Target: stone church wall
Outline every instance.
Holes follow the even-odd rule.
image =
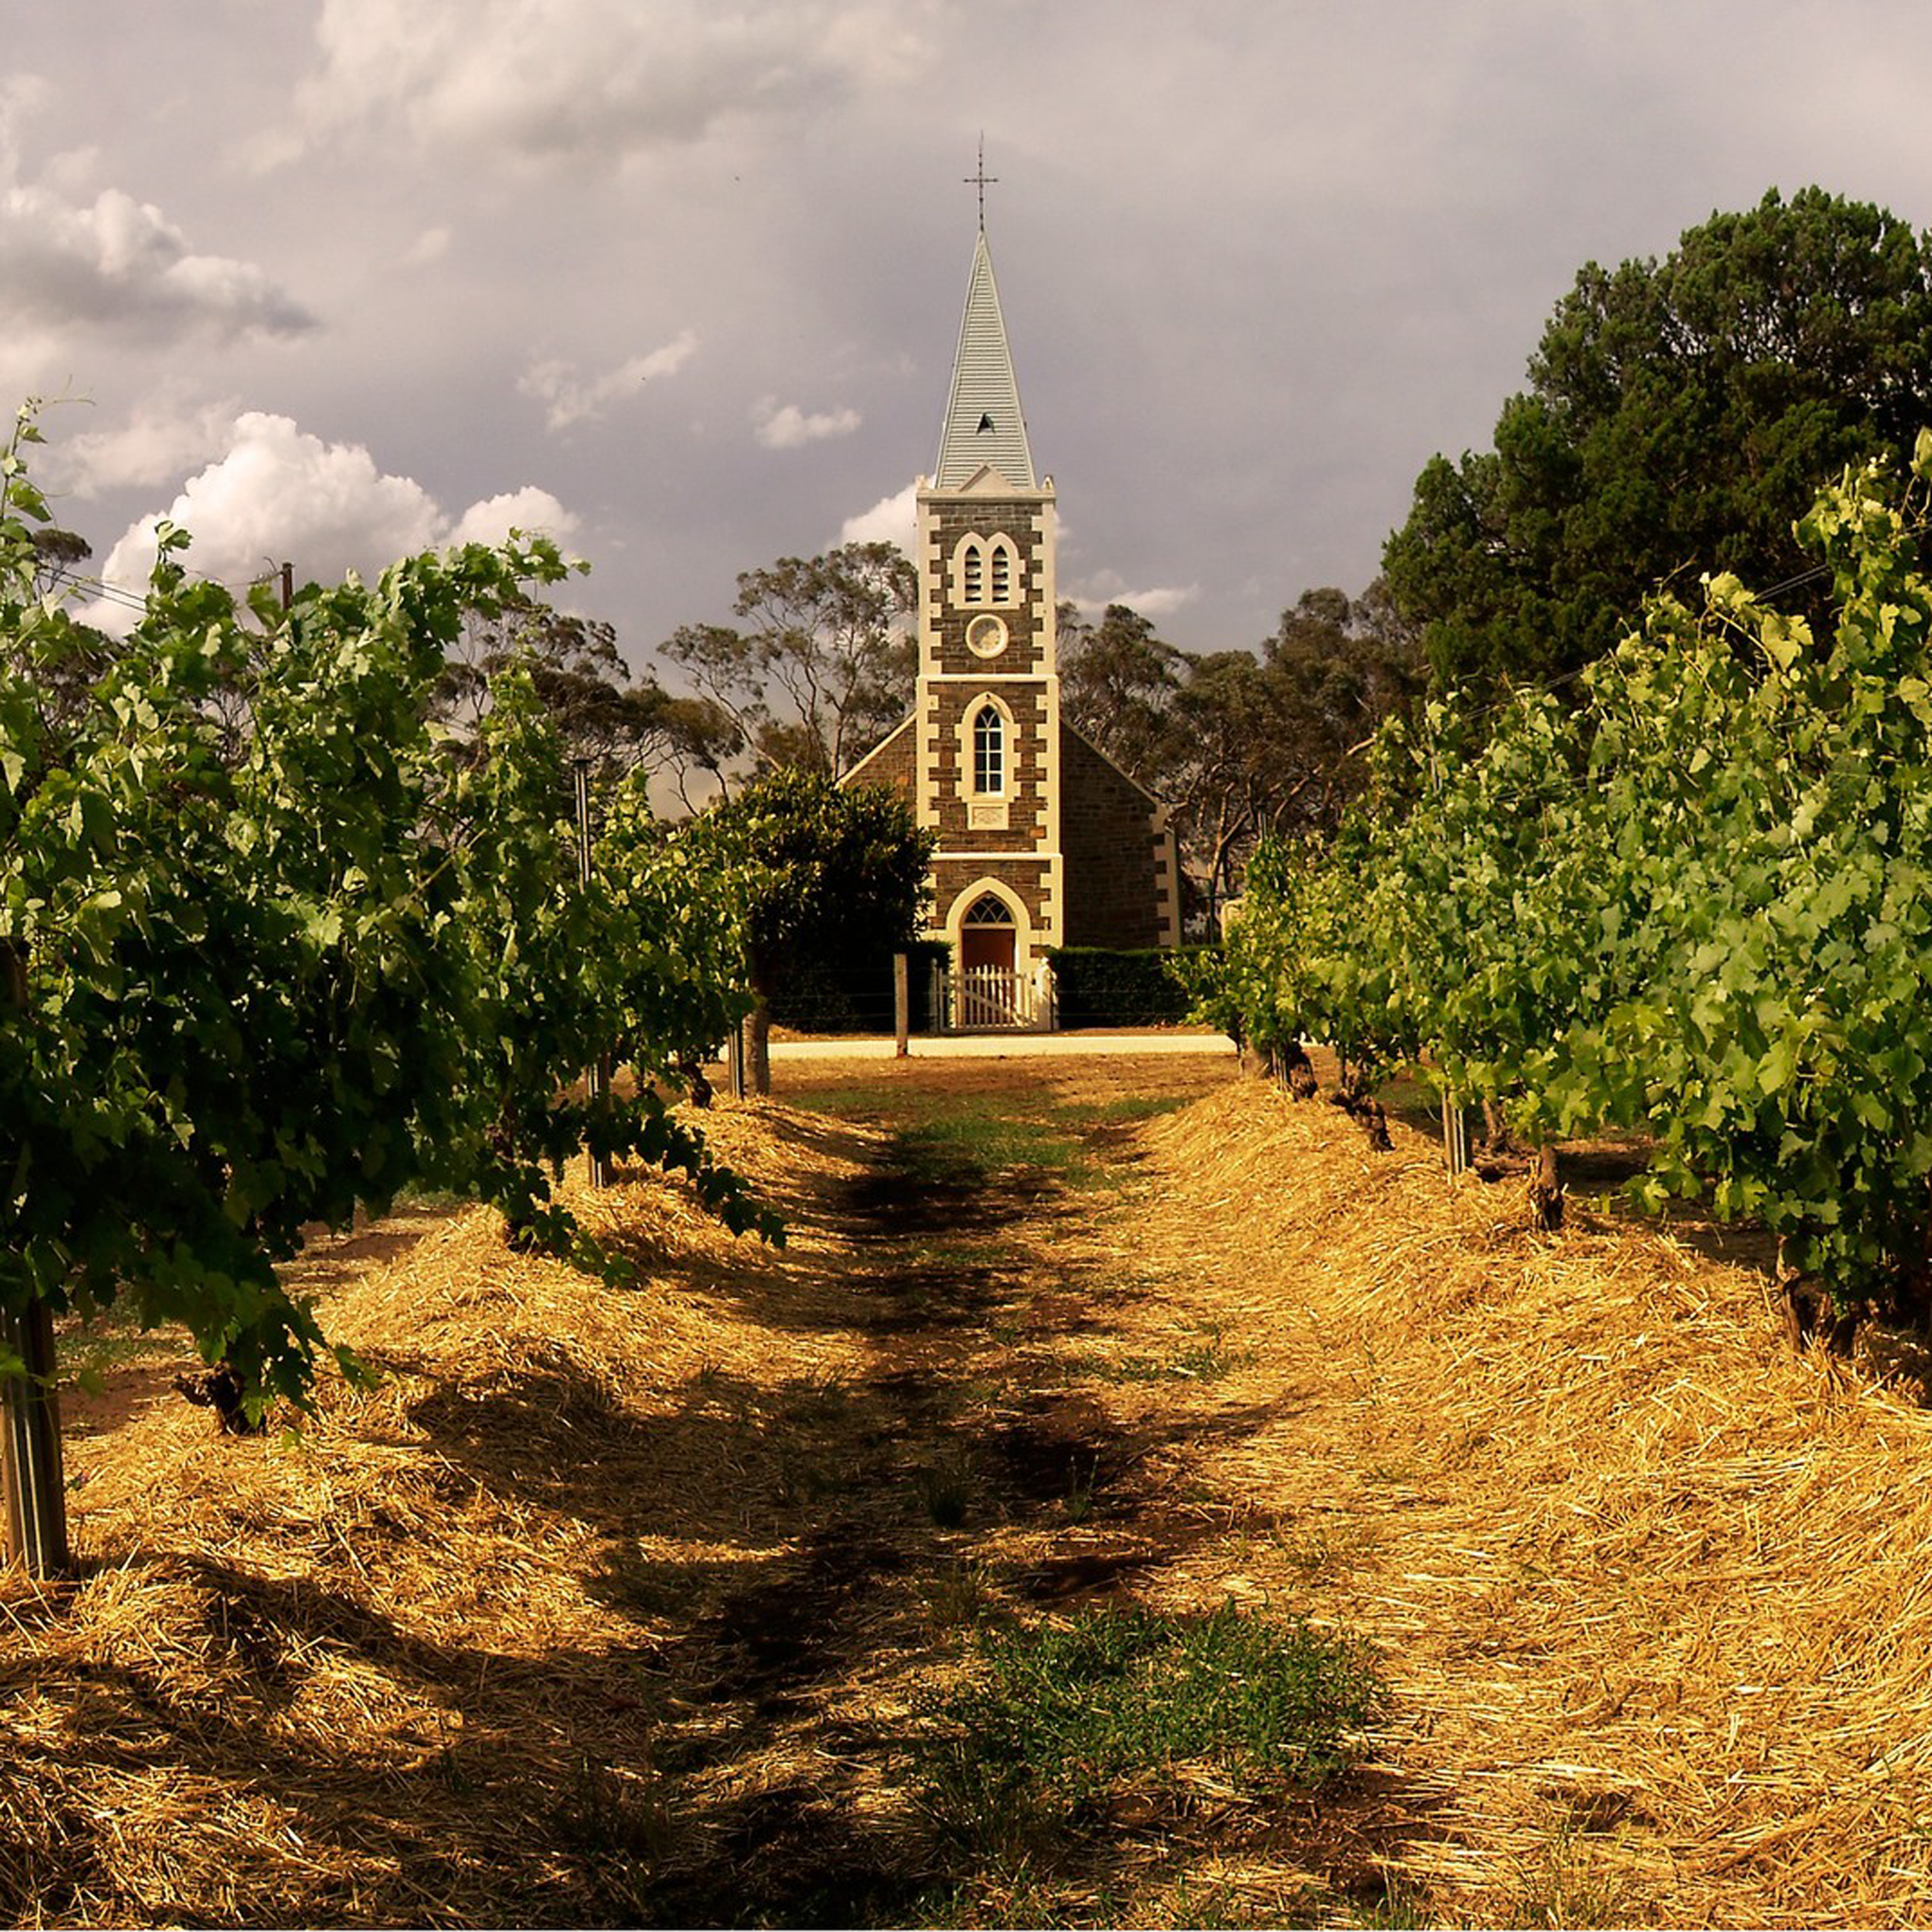
[[[917,810],[916,714],[906,719],[857,764],[842,782],[852,785],[879,784],[889,786]]]
[[[1043,761],[1039,753],[1046,732],[1046,697],[1041,686],[1008,684],[990,675],[982,685],[943,685],[937,688],[926,729],[941,848],[1004,853],[1033,852],[1039,845],[1046,807]],[[1008,748],[1010,785],[1004,830],[972,826],[969,815],[971,772],[962,765],[962,752],[968,757],[967,708],[984,692],[995,692],[1012,711],[1014,727]]]
[[[1165,835],[1155,831],[1154,808],[1141,789],[1073,729],[1061,729],[1061,844],[1065,861],[1066,901],[1063,944],[1074,947],[1152,948],[1166,944],[1163,892]]]
[[[1008,887],[1028,909],[1036,941],[1040,941],[1039,919],[1047,897],[1050,863],[1046,858],[952,859],[941,854],[933,862],[934,903],[931,915],[936,927],[943,925],[958,895],[988,878]]]
[[[937,644],[935,668],[943,674],[1031,675],[1043,670],[1044,595],[1043,541],[1036,525],[1037,500],[985,499],[935,505],[930,553],[924,575],[929,602],[927,612]],[[989,538],[999,531],[1011,537],[1022,562],[1015,603],[958,608],[950,597],[952,560],[957,544],[970,533]],[[1007,622],[1012,641],[996,659],[984,659],[970,651],[964,633],[971,620],[988,610]]]

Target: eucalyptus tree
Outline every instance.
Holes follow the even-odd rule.
[[[891,543],[848,543],[810,558],[790,558],[740,575],[734,610],[739,625],[687,624],[662,643],[660,653],[727,720],[760,770],[794,767],[834,777],[843,776],[902,716],[911,703],[916,655],[910,621],[917,607],[917,575],[910,561]]]

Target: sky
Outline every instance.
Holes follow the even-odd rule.
[[[858,537],[910,537],[913,481],[934,465],[974,238],[983,138],[986,220],[1036,464],[1058,487],[1061,591],[1091,608],[1125,601],[1190,651],[1257,645],[1306,588],[1364,589],[1429,457],[1480,447],[1580,265],[1663,255],[1708,215],[1814,184],[1932,227],[1932,8],[1922,0],[199,0],[192,6],[0,0],[0,398],[42,398],[34,473],[107,581],[140,588],[158,516],[192,531],[191,568],[238,586],[281,564],[323,581],[434,544],[542,528],[592,566],[567,601],[611,625],[636,667],[682,622],[727,622],[738,573]]]

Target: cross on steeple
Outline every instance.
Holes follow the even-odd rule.
[[[978,224],[981,233],[985,228],[985,186],[998,183],[999,177],[987,176],[984,166],[984,139],[982,133],[979,139],[977,170],[974,176],[962,178],[967,185],[976,185],[978,200]]]

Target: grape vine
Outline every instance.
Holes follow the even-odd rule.
[[[578,884],[559,744],[522,670],[499,675],[477,740],[459,744],[431,721],[431,691],[464,615],[519,610],[569,566],[541,539],[408,558],[375,582],[305,588],[287,610],[264,592],[242,600],[186,573],[183,534],[167,528],[142,616],[112,650],[36,583],[33,530],[47,515],[24,458],[39,435],[24,411],[0,466],[0,1154],[9,1182],[0,1256],[0,1317],[124,1307],[141,1324],[182,1323],[208,1362],[233,1368],[255,1411],[276,1395],[302,1403],[329,1349],[311,1305],[284,1288],[279,1271],[316,1224],[338,1225],[411,1188],[451,1189],[494,1201],[519,1234],[615,1268],[552,1198],[560,1163],[586,1144],[683,1171],[730,1227],[778,1237],[778,1225],[658,1097],[651,1079],[722,1037],[743,1008],[741,898],[728,876],[668,866],[641,790],[608,802],[597,887]],[[585,1064],[616,1048],[637,1071],[634,1097],[582,1098],[572,1083]],[[0,1374],[20,1373],[13,1328],[0,1330]]]
[[[1608,1125],[1642,1132],[1655,1151],[1638,1191],[1650,1207],[1696,1194],[1722,1217],[1753,1216],[1778,1237],[1790,1279],[1816,1284],[1845,1311],[1876,1307],[1924,1322],[1932,1308],[1932,596],[1916,541],[1932,493],[1932,433],[1924,434],[1903,484],[1872,466],[1825,490],[1798,531],[1834,582],[1836,626],[1824,639],[1724,575],[1707,580],[1699,608],[1661,598],[1641,630],[1588,674],[1580,706],[1524,691],[1477,719],[1450,701],[1384,731],[1370,795],[1330,851],[1263,848],[1220,958],[1200,971],[1198,1012],[1268,1050],[1316,1038],[1374,1066],[1424,1059],[1457,1101],[1500,1100],[1525,1139],[1543,1142]]]

